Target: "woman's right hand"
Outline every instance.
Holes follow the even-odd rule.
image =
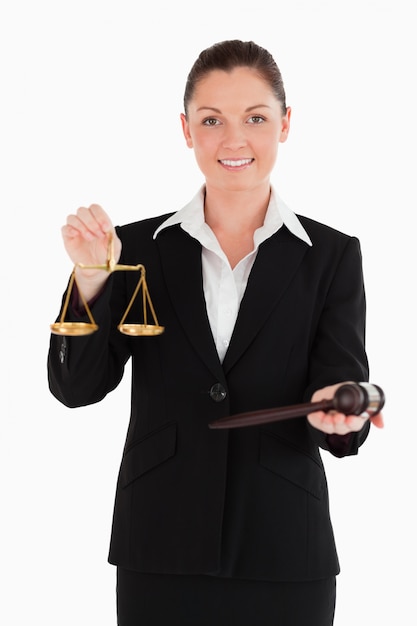
[[[106,265],[108,260],[109,244],[109,237],[113,237],[113,251],[115,264],[119,260],[121,252],[121,244],[110,219],[100,205],[93,204],[88,207],[80,207],[75,214],[68,215],[66,223],[62,228],[62,235],[66,251],[76,267],[77,283],[87,302],[98,293],[108,278],[109,272],[102,269],[87,269],[81,268],[76,264],[89,265]]]

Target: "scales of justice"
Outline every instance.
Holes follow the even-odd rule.
[[[75,263],[70,279],[65,300],[59,322],[51,324],[50,329],[53,334],[71,336],[83,336],[91,334],[99,329],[95,321],[87,302],[77,283],[76,274],[77,267],[84,269],[101,269],[111,273],[115,271],[139,271],[140,275],[138,282],[128,305],[117,327],[121,333],[131,336],[151,336],[158,335],[164,332],[164,327],[159,325],[146,282],[146,273],[145,268],[142,264],[134,265],[125,265],[117,264],[114,257],[113,237],[109,235],[106,264],[100,265],[87,265],[80,263]],[[75,282],[82,302],[90,322],[70,322],[65,320],[74,284]],[[142,299],[143,319],[142,323],[124,323],[138,295],[142,289]],[[152,317],[154,323],[148,323],[148,307]]]

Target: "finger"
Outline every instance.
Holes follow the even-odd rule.
[[[108,232],[112,230],[112,224],[105,212],[97,205],[91,205],[91,207],[79,207],[76,214],[71,214],[67,216],[67,226],[71,227],[73,230],[67,230],[62,234],[68,234],[69,237],[76,237],[74,230],[85,239],[91,241],[96,238],[101,239],[107,236]]]
[[[351,432],[359,432],[363,427],[366,420],[363,418],[356,416],[346,416],[342,415],[343,419],[339,419],[339,417],[333,422],[334,434],[343,435],[347,434]]]
[[[80,231],[76,228],[68,224],[66,224],[61,228],[61,232],[64,239],[75,239],[80,236]]]
[[[321,412],[322,415],[321,420],[323,424],[326,424],[332,427],[336,427],[345,423],[346,417],[345,415],[335,410],[329,410],[331,411]]]
[[[89,219],[87,214],[81,208],[77,210],[77,214],[72,214],[67,216],[66,224],[63,229],[63,236],[67,235],[71,238],[80,237],[89,241],[94,240],[97,236],[101,236],[97,225],[90,219]],[[94,229],[96,229],[96,233]]]
[[[106,234],[114,230],[112,222],[107,214],[100,205],[96,204],[92,204],[88,209],[90,213],[94,218],[96,222],[99,226],[102,232]]]
[[[382,413],[378,413],[378,414],[371,417],[370,420],[372,423],[374,425],[379,428],[383,428],[384,426],[384,422]]]
[[[100,205],[93,204],[88,207],[79,207],[75,215],[70,215],[67,220],[67,222],[80,229],[84,236],[88,237],[88,233],[90,233],[95,237],[101,238],[109,233],[114,231],[112,223],[109,217],[105,212]]]
[[[341,424],[327,423],[321,420],[316,422],[309,420],[312,425],[316,428],[327,434],[333,434],[344,435],[350,432],[350,427],[349,429],[345,422]]]
[[[366,417],[352,415],[350,416],[346,416],[346,424],[349,429],[349,431],[356,432],[360,431],[363,427],[368,418]]]
[[[328,412],[315,412],[308,415],[309,420],[312,425],[317,428],[328,434],[344,435],[350,432],[356,432],[362,429],[365,420],[363,418],[355,416],[347,416],[341,413],[334,411],[330,411]]]
[[[75,218],[75,220],[83,230],[86,229],[96,237],[100,238],[106,235],[111,228],[111,223],[108,217],[99,205],[90,205],[90,207],[80,207],[77,211]],[[74,218],[70,215],[71,221],[70,223],[74,221]]]
[[[333,434],[340,430],[339,434],[345,434],[345,427],[343,423],[338,422],[334,423],[333,415],[330,415],[326,412],[320,411],[316,411],[311,413],[307,415],[308,420],[312,426],[318,429],[327,434]]]

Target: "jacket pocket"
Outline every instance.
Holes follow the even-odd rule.
[[[286,480],[303,489],[318,499],[321,499],[326,489],[326,481],[324,471],[320,464],[311,457],[274,434],[266,431],[261,431],[260,440],[260,454],[259,461],[261,466],[273,472]]]
[[[150,433],[131,447],[125,455],[122,462],[120,474],[120,482],[122,487],[126,487],[132,482],[147,472],[153,469],[175,455],[176,447],[176,438],[177,424],[172,422]]]

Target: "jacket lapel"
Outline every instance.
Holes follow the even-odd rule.
[[[286,227],[282,227],[279,231],[260,245],[256,259],[251,271],[230,344],[223,363],[223,368],[226,374],[246,350],[281,299],[292,280],[309,246],[291,234]]]
[[[168,291],[174,308],[185,333],[199,355],[216,378],[221,380],[224,376],[213,338],[207,314],[202,281],[201,248],[200,243],[182,230],[178,224],[161,232],[156,239],[160,252],[162,266]]]

